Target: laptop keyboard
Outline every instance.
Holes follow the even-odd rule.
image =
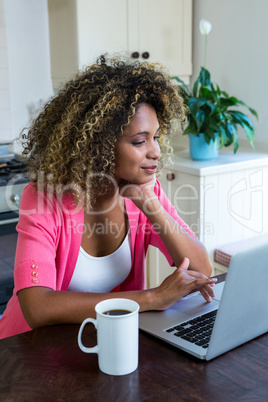
[[[209,343],[217,311],[215,310],[210,312],[196,318],[187,321],[181,324],[175,326],[166,330],[166,332],[174,332],[174,335],[204,348],[207,348]]]

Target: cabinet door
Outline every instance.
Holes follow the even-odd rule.
[[[129,50],[131,55],[134,51],[140,54],[140,59],[146,59],[148,55],[148,61],[153,62],[159,62],[168,68],[171,75],[180,75],[180,77],[188,76],[192,74],[191,52],[192,24],[192,0],[128,0],[129,28]]]
[[[79,69],[95,62],[97,57],[104,53],[114,54],[115,52],[128,51],[128,25],[127,0],[48,0],[51,59],[51,67],[53,84],[56,89],[65,81]]]
[[[128,46],[128,41],[127,26],[128,22],[127,9],[127,4],[126,0],[77,0],[77,8],[76,10],[77,28],[78,59],[79,69],[94,62],[99,55],[103,53],[107,53],[112,54],[116,52],[126,51]]]

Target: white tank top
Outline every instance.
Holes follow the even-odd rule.
[[[68,290],[73,291],[77,291],[98,293],[109,292],[124,281],[130,272],[132,263],[131,258],[130,231],[129,231],[120,247],[113,253],[109,255],[101,257],[94,257],[86,253],[81,246],[80,249],[76,265]]]

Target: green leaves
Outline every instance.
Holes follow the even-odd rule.
[[[254,140],[254,127],[249,117],[246,115],[238,111],[229,111],[229,113],[232,117],[233,121],[242,126],[252,147],[254,147],[253,138]]]
[[[211,86],[212,84],[210,78],[210,73],[203,67],[201,67],[200,74],[199,73],[200,82],[201,86]]]
[[[209,71],[201,67],[199,75],[194,83],[192,93],[183,81],[177,77],[171,77],[179,81],[179,93],[182,97],[186,106],[188,107],[188,126],[185,127],[184,134],[191,133],[197,135],[203,132],[207,143],[215,139],[215,132],[218,132],[220,136],[220,146],[228,146],[234,143],[234,152],[236,152],[239,146],[237,136],[237,126],[242,126],[252,147],[254,147],[253,138],[254,140],[254,126],[250,118],[245,114],[240,111],[232,108],[242,106],[248,109],[251,114],[258,118],[257,112],[252,108],[248,106],[242,101],[233,96],[229,96],[225,91],[221,91],[218,85],[213,85]]]

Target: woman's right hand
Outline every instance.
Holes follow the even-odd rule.
[[[212,287],[213,287],[218,280],[215,278],[208,278],[204,275],[196,271],[188,270],[189,263],[189,259],[185,258],[180,266],[170,275],[157,287],[152,289],[154,301],[157,310],[164,310],[170,307],[183,297],[193,291],[199,290],[202,295],[207,302],[211,302],[211,298],[215,297]]]

